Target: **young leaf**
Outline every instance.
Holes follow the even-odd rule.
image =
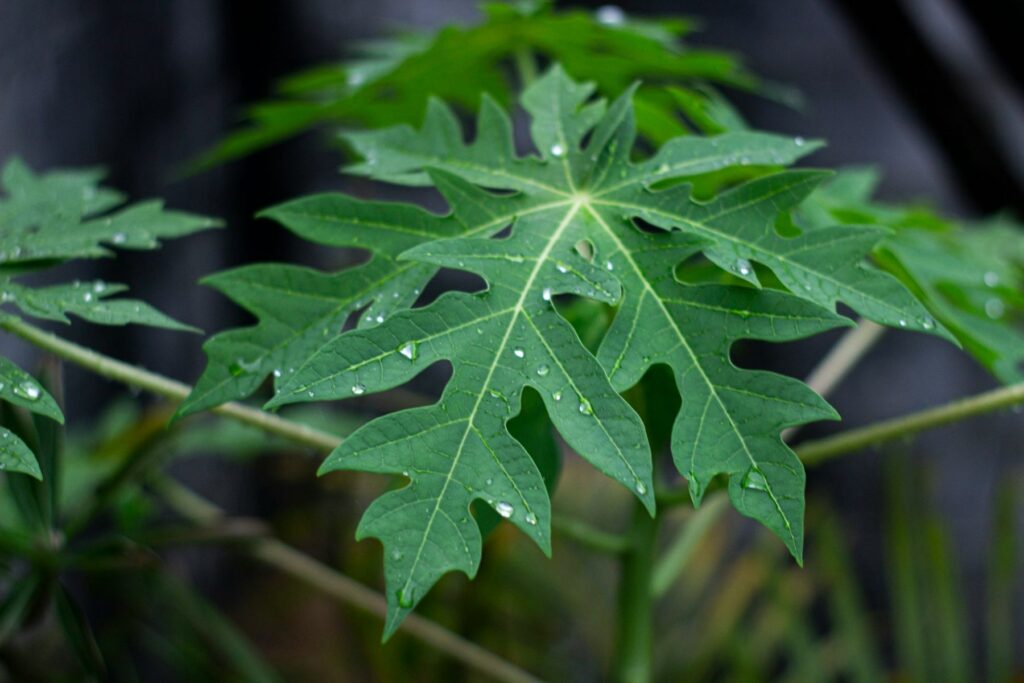
[[[434,185],[452,208],[447,219],[468,227],[490,222],[512,228],[508,238],[455,237],[426,241],[401,254],[404,260],[472,271],[485,277],[489,289],[476,294],[448,293],[429,306],[395,313],[378,325],[331,338],[282,380],[270,405],[350,397],[403,384],[435,361],[450,360],[455,371],[438,404],[384,416],[356,431],[324,464],[323,471],[350,469],[405,475],[412,483],[377,500],[366,513],[358,534],[383,541],[390,613],[385,633],[390,633],[440,575],[454,568],[472,575],[479,561],[480,537],[468,514],[473,501],[480,498],[548,548],[549,504],[534,463],[505,429],[527,384],[539,391],[556,427],[576,450],[651,506],[651,464],[644,433],[636,417],[615,392],[633,385],[653,363],[671,365],[684,400],[673,435],[673,453],[697,503],[712,476],[728,474],[733,505],[775,530],[798,559],[802,551],[804,473],[798,459],[778,438],[785,426],[836,416],[827,404],[801,383],[769,373],[737,369],[729,359],[729,348],[738,339],[790,340],[850,322],[829,310],[841,299],[882,320],[918,314],[920,306],[894,279],[860,264],[882,232],[833,229],[785,240],[775,232],[774,222],[812,190],[823,174],[811,172],[776,173],[751,181],[701,204],[678,179],[744,166],[772,167],[789,164],[818,145],[801,140],[751,132],[670,141],[648,160],[631,162],[634,128],[629,93],[609,107],[590,99],[594,86],[575,83],[557,66],[524,92],[523,104],[532,116],[531,135],[541,157],[517,157],[508,118],[492,100],[482,102],[475,140],[467,144],[451,111],[434,101],[421,131],[403,127],[349,136],[365,159],[353,171],[396,183]],[[676,265],[700,252],[756,286],[751,259],[757,258],[800,295],[743,286],[686,286],[674,279]],[[620,305],[595,361],[553,306],[554,296],[573,294]],[[643,218],[664,229],[640,231],[632,219]]]

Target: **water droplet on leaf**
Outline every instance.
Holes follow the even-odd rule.
[[[514,511],[513,505],[503,501],[496,503],[495,508],[496,512],[502,517],[507,519],[511,517]]]
[[[366,389],[364,385],[359,382],[351,387],[351,390],[354,395],[360,395],[365,393]]]
[[[545,364],[542,364],[537,367],[536,372],[537,376],[543,377],[548,375],[550,370],[549,366]]]
[[[414,342],[407,342],[399,348],[399,353],[407,359],[411,361],[416,359],[418,354],[418,345]]]

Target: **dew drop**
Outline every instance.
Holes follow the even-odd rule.
[[[549,374],[550,370],[549,366],[545,364],[540,364],[536,370],[536,374],[541,377],[547,376]]]
[[[984,273],[983,280],[985,285],[991,288],[996,287],[999,283],[999,278],[998,274],[992,271],[988,271]]]
[[[93,294],[90,292],[85,292],[83,295],[83,300],[87,303],[92,301],[93,299]]]
[[[553,400],[557,402],[561,400],[562,398],[562,392],[560,391],[555,391],[552,395]]]
[[[364,393],[366,389],[364,385],[360,383],[352,385],[351,390],[354,395],[360,395]]]
[[[897,324],[901,327],[907,327],[908,322],[904,319],[899,319]]]
[[[935,324],[933,320],[929,317],[922,317],[919,321],[922,328],[926,330],[930,330],[934,328]]]
[[[506,519],[510,518],[515,510],[512,505],[506,502],[502,501],[497,503],[495,507],[496,512],[502,517]]]
[[[525,515],[524,519],[527,524],[534,526],[539,522],[535,514],[530,512]]]
[[[589,401],[585,398],[581,397],[580,402],[578,408],[580,413],[586,415],[592,415],[593,411],[592,407]]]
[[[648,489],[646,485],[641,481],[637,480],[635,484],[635,490],[640,496],[646,495]]]
[[[613,265],[612,261],[608,260],[607,262],[606,260],[605,266],[606,270],[611,271],[614,269],[614,265]]]
[[[313,398],[315,395],[314,391],[312,390],[308,390],[307,393],[308,397]]]
[[[15,386],[13,390],[15,394],[30,401],[34,401],[38,399],[40,395],[40,388],[35,384],[29,381],[25,381]]]
[[[561,157],[565,154],[565,150],[563,146],[559,144],[554,144],[550,149],[551,154],[555,157]]]
[[[768,482],[763,472],[755,466],[749,469],[744,476],[741,483],[742,487],[751,490],[768,491]]]
[[[281,377],[282,373],[280,369],[279,368],[275,368],[272,373],[275,378],[277,378]]]
[[[405,608],[411,608],[415,601],[415,590],[411,585],[403,588],[398,592],[398,602],[400,607]]]
[[[569,269],[565,263],[558,261],[556,264],[556,268],[558,272],[563,274],[568,273]]]
[[[625,13],[620,7],[613,5],[605,5],[598,8],[595,13],[595,17],[599,23],[608,26],[618,26],[624,24],[626,19]]]
[[[399,348],[399,353],[407,359],[411,361],[416,359],[418,355],[418,345],[414,342],[407,342]]]
[[[381,324],[379,323],[383,323],[385,318],[382,314],[378,314],[374,319],[376,323]]]
[[[487,486],[491,486],[493,484],[493,480],[492,478],[488,478],[484,481]]]
[[[802,147],[805,143],[805,139],[802,137],[798,136],[793,139],[794,144],[798,147]]]
[[[111,239],[112,243],[117,244],[123,244],[127,238],[124,232],[118,232],[113,235]]]
[[[551,301],[552,295],[552,289],[549,287],[545,287],[542,292],[542,299],[545,301]]]
[[[525,354],[525,352],[523,348],[519,347],[515,347],[513,350],[513,354],[518,358],[524,358]]]
[[[1005,305],[1002,300],[996,297],[991,297],[985,303],[984,308],[987,316],[992,319],[997,319],[1002,317],[1005,311]]]
[[[735,266],[736,271],[741,275],[745,276],[750,275],[752,271],[752,267],[750,261],[746,259],[741,258],[737,260]]]

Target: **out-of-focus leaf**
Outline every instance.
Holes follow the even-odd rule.
[[[692,31],[692,23],[682,18],[639,20],[608,6],[593,12],[556,10],[547,2],[526,9],[494,3],[485,6],[483,21],[470,27],[446,27],[432,35],[406,34],[366,43],[357,50],[359,57],[339,64],[317,67],[288,78],[277,87],[276,98],[248,107],[245,125],[194,162],[193,168],[203,168],[235,159],[324,124],[376,127],[420,121],[430,97],[437,97],[474,112],[480,104],[480,93],[488,92],[501,103],[509,103],[513,84],[507,76],[506,63],[525,53],[563,65],[574,77],[595,82],[600,93],[616,97],[638,79],[647,83],[636,95],[640,132],[657,145],[688,130],[679,119],[681,113],[701,132],[711,133],[734,128],[739,119],[721,98],[708,94],[705,83],[758,91],[783,100],[795,100],[790,92],[764,83],[744,66],[738,55],[717,50],[691,48],[680,40]],[[660,84],[671,84],[675,90],[670,94],[663,93]]]
[[[872,171],[852,170],[840,173],[834,180],[820,188],[802,205],[798,222],[803,227],[813,230],[836,221],[880,225],[893,229],[893,234],[876,247],[875,258],[879,265],[899,278],[918,295],[934,317],[950,331],[969,353],[1004,383],[1015,383],[1024,378],[1024,227],[1008,218],[995,218],[980,224],[964,224],[941,216],[925,207],[886,204],[870,199],[878,178]]]

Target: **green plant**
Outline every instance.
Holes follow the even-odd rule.
[[[68,361],[180,403],[173,425],[195,444],[210,443],[209,434],[181,421],[205,409],[329,454],[320,471],[356,470],[389,475],[387,489],[367,509],[356,535],[383,541],[386,589],[382,597],[272,538],[245,539],[244,551],[385,620],[385,638],[399,628],[501,680],[530,680],[529,674],[411,612],[445,572],[477,573],[484,539],[508,520],[548,554],[553,532],[613,558],[620,569],[613,674],[619,680],[646,681],[655,674],[653,608],[690,566],[730,500],[738,511],[763,523],[803,562],[805,519],[803,462],[809,465],[965,417],[1024,403],[1021,381],[1024,239],[1009,217],[980,227],[962,225],[922,207],[891,206],[872,201],[869,173],[787,169],[822,143],[752,131],[706,82],[756,90],[760,83],[729,57],[677,48],[685,22],[636,22],[619,15],[556,12],[545,5],[491,6],[482,25],[381,43],[370,60],[301,75],[282,91],[293,99],[255,110],[254,123],[199,163],[223,161],[325,121],[381,128],[344,132],[342,139],[358,160],[346,172],[386,183],[434,188],[450,208],[443,216],[416,206],[326,193],[286,202],[261,213],[316,245],[369,250],[369,261],[331,274],[288,264],[250,264],[206,280],[257,317],[257,324],[217,334],[205,343],[209,364],[193,388],[102,356],[4,313],[0,327]],[[143,247],[214,224],[148,204],[104,215],[122,200],[84,171],[36,177],[14,161],[3,177],[8,198],[0,201],[0,280],[5,300],[27,315],[62,320],[65,311],[102,323],[180,326],[140,302],[101,299],[119,288],[105,283],[32,288],[12,278],[73,258],[106,255],[109,247]],[[40,586],[62,585],[49,568],[80,551],[47,541],[57,532],[73,541],[124,487],[141,490],[203,530],[225,523],[221,512],[162,475],[159,449],[143,448],[106,476],[83,484],[85,513],[65,514],[60,498],[54,427],[43,437],[21,426],[0,456],[9,470],[41,477],[5,476],[23,522],[37,514],[40,528],[4,528],[5,554],[30,560],[0,607],[0,632],[18,628]],[[881,326],[932,334],[960,344],[1007,386],[962,401],[790,448],[787,441],[803,423],[839,417],[822,398],[880,336]],[[815,649],[814,627],[799,616],[808,588],[789,568],[777,569],[776,544],[735,565],[736,586],[769,595],[755,650],[742,653],[735,612],[718,614],[686,671],[699,678],[728,650],[737,678],[763,672],[780,646],[794,680],[826,667],[870,681],[880,668],[838,546],[824,541],[825,580],[833,585],[837,628],[864,654],[859,666],[835,665]],[[338,438],[295,415],[279,416],[237,403],[274,384],[267,407],[372,395],[404,384],[443,361],[453,368],[439,399],[421,397]],[[564,470],[552,426],[571,448],[635,497],[628,530],[618,535],[552,512],[551,499]],[[739,340],[791,341],[843,326],[853,327],[805,384],[777,374],[737,367],[730,356]],[[58,404],[37,381],[2,358],[4,400],[48,418],[60,419]],[[73,602],[59,592],[55,603],[85,665],[97,669],[96,648]],[[927,576],[948,621],[957,609],[941,532],[930,534],[937,574]],[[428,301],[422,293],[444,268],[482,276],[479,292],[450,291]],[[513,81],[529,118],[532,152],[518,153],[508,112]],[[704,502],[662,554],[659,544],[667,510]],[[231,634],[219,640],[242,671],[263,670]],[[907,620],[900,652],[912,670],[926,671]],[[472,142],[466,142],[457,114],[433,95],[478,113]],[[960,671],[959,633],[942,632],[950,665]],[[1010,544],[992,564],[1000,590],[1004,590]],[[1006,649],[992,648],[993,670],[1007,671]],[[765,635],[780,618],[787,626],[784,644]],[[913,586],[912,572],[896,562],[894,579]],[[854,310],[861,322],[836,314],[837,303]],[[41,468],[23,440],[38,441]],[[540,77],[537,56],[551,63]]]

